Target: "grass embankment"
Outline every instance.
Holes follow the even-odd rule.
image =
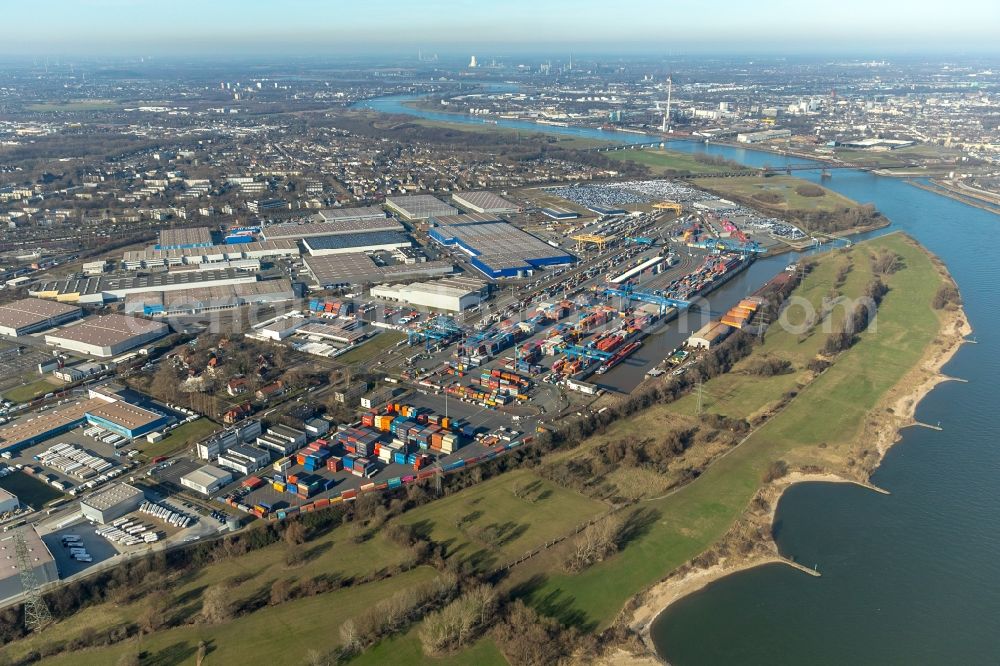
[[[856,202],[833,191],[814,184],[808,181],[787,175],[773,175],[765,178],[754,176],[727,178],[706,178],[697,180],[696,185],[724,197],[742,199],[755,206],[784,211],[799,211],[810,212],[823,211],[832,213],[857,206]],[[822,193],[818,196],[804,196],[796,190],[805,187],[806,192]]]
[[[46,394],[58,390],[60,386],[43,378],[9,389],[2,394],[4,398],[17,403],[28,402]]]
[[[216,625],[197,624],[181,626],[144,636],[140,643],[127,641],[108,648],[70,652],[45,661],[51,665],[102,666],[116,663],[124,654],[141,652],[147,655],[141,663],[172,664],[193,664],[200,640],[208,645],[207,664],[305,664],[311,649],[323,654],[335,649],[340,643],[337,626],[403,587],[431,581],[437,573],[431,567],[421,567],[390,579],[316,596],[299,599],[263,609],[232,621]]]
[[[879,310],[877,327],[861,334],[859,342],[799,393],[784,410],[766,422],[743,443],[710,466],[699,478],[668,496],[640,504],[655,516],[646,530],[613,557],[576,575],[554,573],[556,553],[531,560],[517,570],[516,579],[533,606],[564,621],[588,628],[607,627],[630,598],[713,545],[739,517],[762,484],[763,473],[777,460],[786,460],[791,467],[810,465],[833,471],[848,465],[867,412],[917,363],[938,334],[941,318],[929,305],[942,280],[929,256],[905,236],[894,235],[858,245],[851,252],[854,267],[841,291],[849,296],[872,275],[865,253],[884,247],[901,255],[906,268],[884,278],[890,289]],[[749,380],[739,375],[739,365],[735,372],[706,382],[710,410],[744,417],[763,410],[785,393],[791,380],[804,371],[797,367],[795,375]],[[797,363],[814,354],[826,335],[798,336],[773,325],[759,354],[783,355]],[[694,398],[689,397],[612,428],[603,437],[621,437],[631,430],[656,428],[656,418],[692,418]],[[818,268],[806,278],[798,293],[815,303],[831,289],[841,255],[831,254],[820,260]]]
[[[697,159],[696,155],[677,151],[660,149],[629,149],[620,151],[610,151],[604,154],[608,157],[616,160],[634,162],[649,167],[651,174],[657,176],[688,173],[695,174],[730,171],[736,168],[744,168],[737,165],[716,164],[706,161]]]
[[[192,574],[170,578],[167,586],[171,599],[168,612],[180,626],[143,636],[142,650],[152,655],[150,663],[193,663],[193,654],[199,640],[205,640],[215,650],[209,663],[257,663],[255,656],[273,663],[302,663],[309,648],[325,652],[337,646],[339,625],[375,602],[388,597],[402,587],[432,579],[436,572],[426,566],[393,576],[381,582],[367,583],[262,608],[223,624],[211,625],[196,623],[202,604],[201,596],[208,587],[224,583],[229,584],[228,596],[236,606],[262,599],[267,601],[271,585],[282,577],[301,584],[318,577],[327,581],[344,582],[383,574],[407,561],[409,553],[380,534],[356,543],[348,529],[338,527],[301,545],[304,561],[294,566],[286,566],[286,544],[282,542],[202,567]],[[0,649],[0,657],[15,659],[43,646],[110,629],[135,621],[145,609],[145,593],[126,603],[103,602],[89,607],[39,633]],[[114,664],[119,655],[131,649],[125,643],[107,648],[71,652],[83,664]]]
[[[207,418],[200,418],[175,428],[159,442],[152,444],[145,444],[139,445],[144,456],[149,459],[159,456],[169,456],[181,451],[206,437],[221,427]]]
[[[607,504],[557,486],[527,470],[518,470],[484,482],[406,513],[397,519],[437,543],[446,545],[448,558],[458,557],[478,571],[485,572],[514,559],[554,538],[561,537],[588,520],[608,510]]]
[[[366,362],[381,352],[392,347],[399,342],[407,337],[405,334],[394,331],[383,331],[370,340],[355,348],[335,358],[334,360],[345,365],[351,365]]]

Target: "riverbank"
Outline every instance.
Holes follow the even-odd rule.
[[[918,403],[938,384],[949,379],[940,370],[955,354],[971,330],[963,310],[959,308],[951,311],[941,311],[937,335],[925,348],[917,363],[888,390],[868,413],[863,426],[855,436],[851,447],[842,454],[839,465],[830,465],[828,469],[794,471],[761,487],[747,506],[746,510],[722,539],[706,552],[672,572],[668,577],[637,597],[632,610],[620,619],[641,639],[646,651],[632,655],[619,650],[605,659],[608,664],[645,663],[657,658],[650,633],[657,617],[676,602],[731,574],[767,564],[784,563],[804,569],[782,557],[772,536],[776,510],[781,496],[791,485],[810,482],[837,482],[858,484],[879,492],[885,492],[872,485],[869,479],[892,445],[899,441],[902,428],[915,425],[914,414]],[[942,264],[935,261],[935,267],[944,281],[952,282]],[[851,457],[857,456],[858,465],[846,465],[848,451]]]
[[[939,181],[932,181],[931,185],[926,184],[915,180],[910,180],[910,184],[917,188],[955,200],[960,202],[995,214],[1000,215],[1000,204],[978,197],[971,193],[959,190]]]

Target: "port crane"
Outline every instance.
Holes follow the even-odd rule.
[[[459,336],[463,333],[463,329],[456,323],[452,317],[441,315],[427,322],[422,328],[415,330],[407,330],[408,343],[412,345],[418,342],[425,342],[429,346],[434,342],[447,341]]]
[[[667,297],[656,293],[640,291],[636,290],[629,285],[625,285],[620,288],[607,288],[604,292],[606,296],[613,297],[618,297],[622,299],[626,302],[631,301],[636,301],[653,304],[659,306],[661,313],[671,307],[681,310],[685,310],[690,307],[690,302],[688,301]]]
[[[609,360],[613,355],[613,353],[602,351],[594,348],[576,345],[569,345],[559,350],[565,355],[571,358],[586,358],[602,362]]]

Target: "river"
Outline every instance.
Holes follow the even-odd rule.
[[[838,170],[821,184],[857,201],[872,203],[893,222],[891,228],[908,232],[946,263],[961,291],[977,343],[965,345],[944,370],[946,374],[967,379],[968,383],[949,382],[938,387],[917,407],[917,419],[944,427],[941,432],[918,428],[908,429],[877,471],[872,481],[892,493],[886,496],[849,485],[812,483],[792,487],[779,502],[774,536],[782,553],[823,573],[818,579],[781,565],[767,566],[730,576],[675,604],[654,623],[652,635],[660,655],[676,666],[711,664],[994,664],[1000,661],[1000,434],[1000,300],[996,296],[1000,269],[992,243],[1000,231],[1000,219],[994,214],[907,184],[903,181],[854,170]],[[766,152],[673,140],[669,148],[688,152],[702,151],[753,166],[786,164],[789,159]],[[545,126],[528,122],[500,120],[499,127],[634,143],[646,137],[584,128]],[[391,97],[362,103],[367,108],[453,122],[481,123],[475,118],[416,110],[402,104],[412,97]],[[764,259],[722,289],[750,291],[770,276]],[[799,172],[800,177],[820,182],[819,170]]]

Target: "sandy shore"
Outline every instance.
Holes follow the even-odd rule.
[[[872,410],[857,440],[876,444],[877,459],[871,460],[858,478],[849,478],[833,472],[813,474],[793,472],[761,489],[760,494],[769,500],[770,509],[764,516],[750,516],[749,511],[737,524],[745,521],[750,524],[763,523],[772,529],[779,498],[793,484],[808,482],[840,482],[855,483],[879,492],[887,492],[869,483],[869,478],[890,448],[901,439],[900,429],[917,424],[913,416],[919,402],[939,384],[950,379],[941,373],[941,368],[950,361],[972,331],[964,312],[958,309],[943,313],[939,334],[925,352],[920,362],[897,383]],[[812,571],[781,557],[773,540],[761,544],[758,551],[746,557],[727,557],[708,567],[698,568],[684,567],[640,595],[641,602],[628,619],[627,624],[640,638],[648,651],[644,654],[633,654],[621,649],[605,656],[600,662],[617,666],[664,663],[656,654],[650,635],[650,628],[658,616],[677,601],[728,575],[767,564],[784,563],[814,575]]]

